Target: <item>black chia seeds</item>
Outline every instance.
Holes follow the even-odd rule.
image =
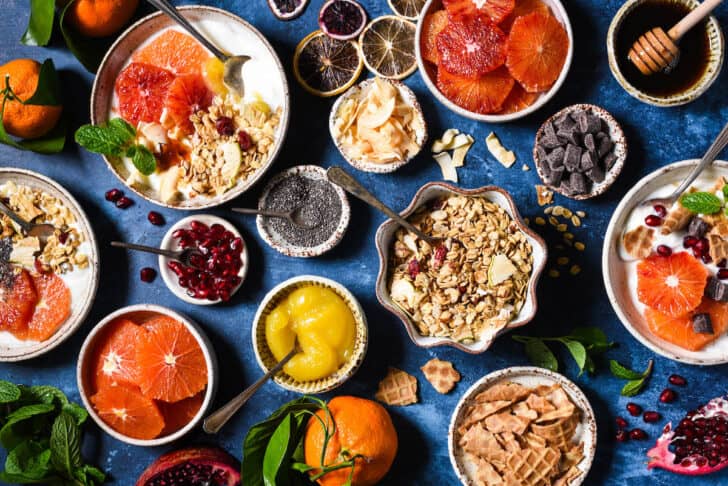
[[[264,209],[282,212],[296,211],[294,218],[307,228],[295,225],[286,219],[280,218],[266,218],[267,224],[287,242],[296,246],[310,248],[320,245],[329,239],[335,232],[341,219],[342,209],[341,201],[332,184],[325,180],[316,180],[297,175],[293,175],[282,180],[273,187],[266,198]]]
[[[11,289],[14,282],[15,278],[14,270],[9,261],[13,247],[12,240],[9,238],[0,239],[0,288]]]

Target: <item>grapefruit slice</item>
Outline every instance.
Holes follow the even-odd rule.
[[[214,97],[213,92],[208,88],[207,84],[202,76],[194,74],[190,74],[177,77],[171,84],[165,99],[164,104],[175,123],[186,133],[191,134],[194,130],[193,124],[190,120],[190,115],[202,110],[206,110],[211,104]]]
[[[559,76],[566,60],[569,46],[568,34],[561,23],[551,15],[546,15],[539,12],[535,12],[517,18],[511,27],[506,46],[507,55],[506,64],[512,76],[529,92],[541,92],[549,89]]]
[[[436,43],[440,61],[440,66],[452,74],[471,78],[475,78],[494,70],[503,65],[506,59],[506,34],[486,17],[481,15],[461,18],[456,20],[451,18],[445,28],[438,34]]]
[[[131,124],[136,125],[141,121],[148,122],[159,122],[163,110],[165,97],[175,76],[169,71],[149,64],[137,63],[131,63],[120,74],[115,83],[115,91],[118,97],[119,105],[119,111],[122,117]]]
[[[194,395],[203,390],[207,384],[208,371],[203,353],[197,340],[183,324],[165,316],[161,316],[146,324],[148,331],[139,341],[136,351],[136,362],[140,369],[140,386],[143,394],[148,397],[169,402],[176,402]]]
[[[484,114],[499,112],[515,83],[513,79],[504,67],[474,79],[455,75],[448,72],[444,69],[438,69],[437,84],[439,90],[451,101],[461,107],[473,112]]]
[[[705,297],[699,306],[695,309],[695,313],[709,313],[713,327],[713,334],[699,333],[693,331],[692,314],[675,317],[668,316],[650,308],[645,309],[645,317],[649,328],[652,333],[664,340],[691,351],[698,351],[725,334],[728,329],[728,304],[714,301]]]
[[[147,333],[146,329],[127,319],[119,318],[108,325],[97,339],[96,351],[94,355],[93,366],[94,373],[93,378],[95,390],[106,388],[120,384],[134,386],[138,386],[140,379],[140,372],[135,361],[136,347],[143,335]]]
[[[132,58],[133,62],[150,64],[170,71],[178,75],[183,74],[201,74],[205,64],[211,55],[202,45],[189,35],[173,29],[169,29],[158,36],[145,46],[135,52]]]
[[[460,18],[468,16],[481,15],[485,15],[489,17],[493,23],[499,23],[511,14],[519,0],[443,0],[443,4],[448,13],[451,18]]]
[[[637,264],[637,291],[639,301],[651,308],[669,317],[677,317],[684,316],[695,308],[701,303],[708,275],[706,268],[695,258],[686,252],[678,252],[666,257],[656,255],[652,255]]]
[[[9,279],[9,282],[0,282],[0,330],[9,331],[21,339],[21,335],[26,331],[28,323],[31,319],[37,298],[37,293],[29,273],[22,269],[20,273]]]
[[[165,427],[161,434],[163,436],[171,434],[179,430],[188,424],[196,416],[200,409],[204,400],[205,392],[203,391],[193,396],[174,403],[170,403],[159,401],[157,404],[165,422]]]
[[[518,112],[528,107],[534,103],[539,96],[539,93],[529,93],[522,88],[520,84],[515,83],[510,93],[504,102],[501,110],[499,113],[505,114]]]
[[[448,25],[448,18],[445,10],[439,10],[435,12],[424,16],[420,41],[420,45],[422,56],[425,60],[435,64],[439,64],[439,55],[436,42],[437,36]]]
[[[45,341],[51,337],[71,315],[71,293],[62,278],[52,273],[32,275],[32,279],[38,296],[37,303],[24,335],[25,340]]]
[[[163,417],[154,401],[141,394],[138,388],[124,385],[101,388],[97,393],[91,396],[90,400],[102,420],[116,431],[128,437],[145,440],[153,439],[159,436],[165,425]]]

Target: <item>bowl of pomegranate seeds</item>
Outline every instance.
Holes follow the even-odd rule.
[[[563,83],[569,70],[573,55],[573,34],[568,16],[560,0],[531,0],[484,2],[475,2],[471,0],[429,0],[424,7],[417,26],[415,47],[419,70],[427,86],[435,97],[451,110],[465,117],[485,122],[503,122],[518,119],[537,110],[553,97]]]
[[[240,287],[245,278],[248,267],[248,255],[247,248],[240,234],[233,225],[221,218],[211,215],[195,215],[183,219],[173,225],[163,239],[161,247],[168,250],[191,250],[189,257],[184,262],[163,256],[159,257],[160,272],[165,283],[176,296],[189,303],[200,305],[210,305],[228,301]]]

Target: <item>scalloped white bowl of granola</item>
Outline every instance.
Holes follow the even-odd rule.
[[[178,8],[185,17],[222,50],[252,57],[242,68],[245,92],[243,99],[229,92],[222,81],[223,64],[164,14],[157,12],[141,19],[126,30],[111,47],[100,66],[91,94],[91,120],[94,125],[103,125],[117,118],[123,119],[135,130],[131,143],[147,149],[154,157],[154,164],[142,161],[137,152],[128,152],[126,148],[119,154],[103,155],[109,167],[124,184],[143,198],[163,206],[188,210],[214,207],[231,200],[243,193],[262,177],[278,155],[287,130],[290,110],[289,91],[283,67],[273,48],[262,34],[246,21],[224,10],[203,6],[188,6]]]
[[[376,241],[380,262],[376,293],[379,302],[401,320],[414,343],[423,347],[447,345],[472,354],[485,352],[499,334],[524,325],[532,320],[537,310],[536,287],[547,258],[547,248],[543,240],[525,224],[508,192],[493,185],[474,189],[462,189],[446,183],[433,182],[425,185],[417,192],[409,206],[400,214],[425,233],[443,239],[443,244],[434,248],[407,231],[392,220],[385,221],[377,230]]]

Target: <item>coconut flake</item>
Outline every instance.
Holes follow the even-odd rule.
[[[454,166],[452,158],[448,152],[442,152],[432,155],[440,167],[443,177],[445,180],[457,183],[458,182],[458,178],[455,166]]]
[[[513,151],[505,149],[494,132],[491,132],[486,139],[486,144],[489,151],[504,167],[509,168],[515,163],[516,157]]]

